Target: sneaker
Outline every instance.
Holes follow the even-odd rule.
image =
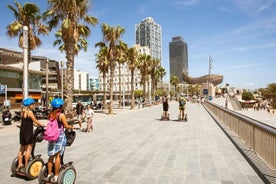
[[[24,166],[23,166],[19,168],[19,171],[23,173],[26,173],[26,170]]]
[[[54,176],[54,174],[52,172],[50,175],[49,173],[46,179],[46,181],[51,181],[51,180]]]
[[[57,183],[58,181],[58,176],[53,176],[55,177],[52,177],[50,181],[52,182],[50,183]]]
[[[24,168],[23,164],[22,166],[16,168],[15,170],[16,172],[20,172],[22,168]]]

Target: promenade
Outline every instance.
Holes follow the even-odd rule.
[[[162,112],[162,105],[146,108],[131,110],[116,110],[117,115],[108,115],[97,113],[94,119],[94,131],[91,133],[77,132],[77,136],[75,141],[71,146],[66,149],[64,161],[72,161],[77,173],[76,184],[190,184],[259,184],[264,183],[206,111],[202,105],[187,103],[188,122],[181,122],[177,121],[178,113],[178,102],[172,101],[169,110],[171,121],[160,121],[160,116]],[[0,154],[1,158],[0,163],[0,179],[1,183],[17,184],[23,184],[28,183],[33,184],[39,182],[36,180],[27,181],[21,178],[11,177],[10,167],[12,160],[16,157],[19,146],[19,140],[18,136],[19,130],[15,124],[8,126],[1,126],[0,131],[0,144],[1,150]],[[35,154],[42,154],[42,158],[47,161],[47,141],[37,144]]]
[[[256,120],[264,123],[272,127],[276,128],[276,111],[274,108],[275,113],[270,112],[269,114],[267,111],[268,110],[255,110],[252,108],[248,108],[250,109],[236,110],[236,112],[241,114],[252,118]],[[225,98],[214,98],[211,102],[219,105],[223,107],[225,106]],[[228,108],[228,109],[233,110],[231,103],[229,103]]]

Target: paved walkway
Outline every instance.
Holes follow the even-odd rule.
[[[255,172],[218,126],[201,105],[187,103],[188,122],[177,122],[178,113],[177,102],[170,102],[170,121],[159,121],[162,110],[161,105],[148,108],[138,109],[133,111],[127,110],[121,110],[115,115],[110,115],[96,114],[94,124],[94,132],[90,133],[78,132],[75,142],[66,150],[65,157],[65,161],[73,161],[77,172],[76,184],[179,184],[232,184],[245,184],[249,183],[258,184],[263,183]],[[23,179],[10,176],[10,165],[12,161],[16,156],[19,147],[18,140],[18,134],[19,130],[14,124],[0,129],[0,144],[1,150],[0,154],[1,158],[0,163],[0,179],[1,183],[17,184],[34,183],[38,183],[37,180],[27,181]],[[47,157],[46,152],[47,143],[44,141],[37,145],[36,153],[42,154],[42,158],[46,161]]]

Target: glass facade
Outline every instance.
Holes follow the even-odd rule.
[[[169,44],[169,49],[170,67],[170,76],[177,76],[181,84],[182,83],[184,82],[183,77],[183,72],[188,75],[188,54],[187,43],[185,43],[182,37],[178,36],[179,37],[173,37],[171,42]]]
[[[147,18],[146,18],[140,23],[136,25],[135,24],[136,40],[136,44],[138,44],[143,47],[144,46],[148,46],[150,49],[150,54],[153,58],[158,59],[161,61],[162,53],[162,39],[161,26],[158,24],[154,22],[153,18],[149,17]]]

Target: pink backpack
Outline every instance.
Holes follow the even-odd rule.
[[[61,125],[61,123],[59,121],[59,115],[60,115],[59,113],[56,119],[50,118],[48,122],[47,123],[46,129],[44,133],[44,139],[48,141],[57,141],[59,137],[61,130],[60,131]]]

